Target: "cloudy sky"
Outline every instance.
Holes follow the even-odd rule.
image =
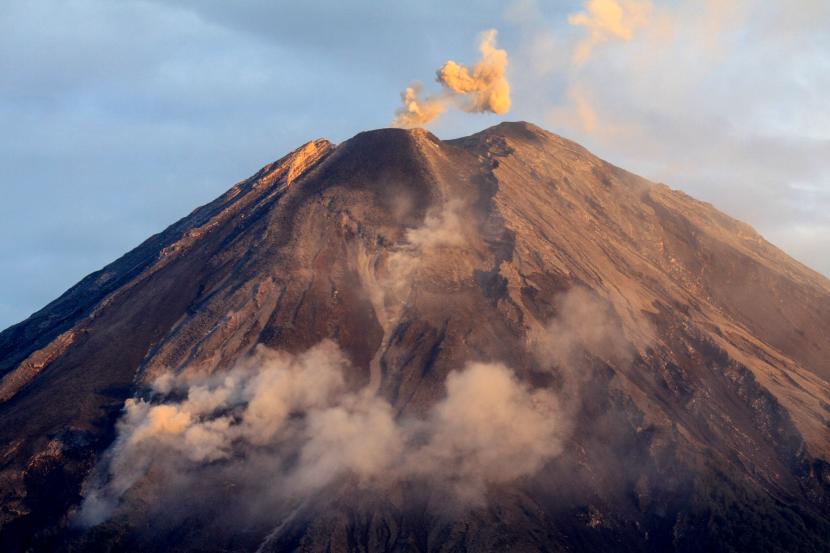
[[[512,109],[502,116],[448,112],[428,126],[442,139],[465,135],[504,120],[528,120],[577,141],[613,163],[685,191],[755,226],[766,238],[810,266],[830,276],[830,48],[830,3],[826,0],[703,0],[479,1],[471,12],[469,2],[427,1],[278,2],[267,0],[3,0],[0,28],[0,328],[25,318],[86,274],[105,265],[149,236],[305,141],[322,136],[339,142],[362,130],[389,125],[400,102],[400,92],[415,79],[423,82],[425,91],[439,90],[434,71],[448,59],[474,63],[479,33],[496,28],[498,45],[508,51]]]

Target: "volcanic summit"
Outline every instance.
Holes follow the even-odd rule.
[[[338,145],[315,139],[276,161],[82,281],[28,319],[0,333],[0,548],[4,551],[821,551],[830,546],[830,281],[769,244],[749,226],[663,184],[653,183],[599,159],[582,147],[527,122],[501,124],[468,137],[443,141],[424,130],[383,129],[361,133]]]

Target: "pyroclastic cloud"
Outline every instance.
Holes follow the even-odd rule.
[[[551,391],[531,388],[519,380],[511,369],[499,363],[469,363],[446,378],[446,395],[424,417],[398,420],[392,405],[369,389],[349,391],[342,374],[348,366],[344,353],[332,341],[324,341],[305,352],[295,355],[258,346],[255,353],[221,374],[200,377],[168,373],[155,380],[151,397],[127,399],[122,417],[117,424],[118,437],[84,489],[84,500],[74,521],[83,527],[98,525],[137,497],[160,494],[155,500],[160,509],[176,504],[178,499],[166,493],[168,489],[220,488],[230,482],[238,486],[241,503],[301,499],[350,476],[363,488],[379,490],[403,481],[418,480],[454,492],[451,497],[463,504],[483,504],[488,486],[532,475],[561,451],[568,425],[561,419],[557,399]]]

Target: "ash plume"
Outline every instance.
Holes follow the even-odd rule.
[[[505,114],[511,106],[510,87],[506,74],[508,63],[508,55],[506,51],[496,47],[497,32],[492,29],[482,33],[479,43],[480,60],[470,68],[449,59],[436,73],[436,79],[442,86],[443,90],[435,95],[422,97],[422,86],[418,83],[411,84],[401,95],[402,105],[396,112],[392,126],[406,128],[421,126],[435,119],[450,107],[455,106],[467,112],[474,113],[489,112],[499,114]]]

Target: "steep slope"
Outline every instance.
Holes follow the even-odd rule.
[[[768,244],[749,227],[685,195],[613,167],[573,143],[526,123],[505,123],[466,138],[444,142],[422,130],[380,130],[360,134],[336,147],[323,140],[313,141],[263,170],[78,285],[28,320],[0,333],[0,464],[3,550],[115,547],[148,550],[499,550],[817,550],[830,544],[830,282]],[[325,495],[246,526],[216,524],[223,514],[199,507],[163,526],[171,512],[153,507],[153,495],[140,489],[118,517],[87,530],[69,527],[83,482],[111,442],[123,400],[145,391],[156,376],[223,374],[260,345],[299,355],[328,337],[347,356],[346,384],[388,401],[399,420],[425,416],[445,396],[447,377],[470,361],[504,363],[528,386],[556,391],[565,407],[568,431],[562,451],[532,475],[488,487],[486,502],[448,509],[442,490],[401,487],[379,496],[347,479],[326,487]],[[225,493],[205,496],[221,504]]]

